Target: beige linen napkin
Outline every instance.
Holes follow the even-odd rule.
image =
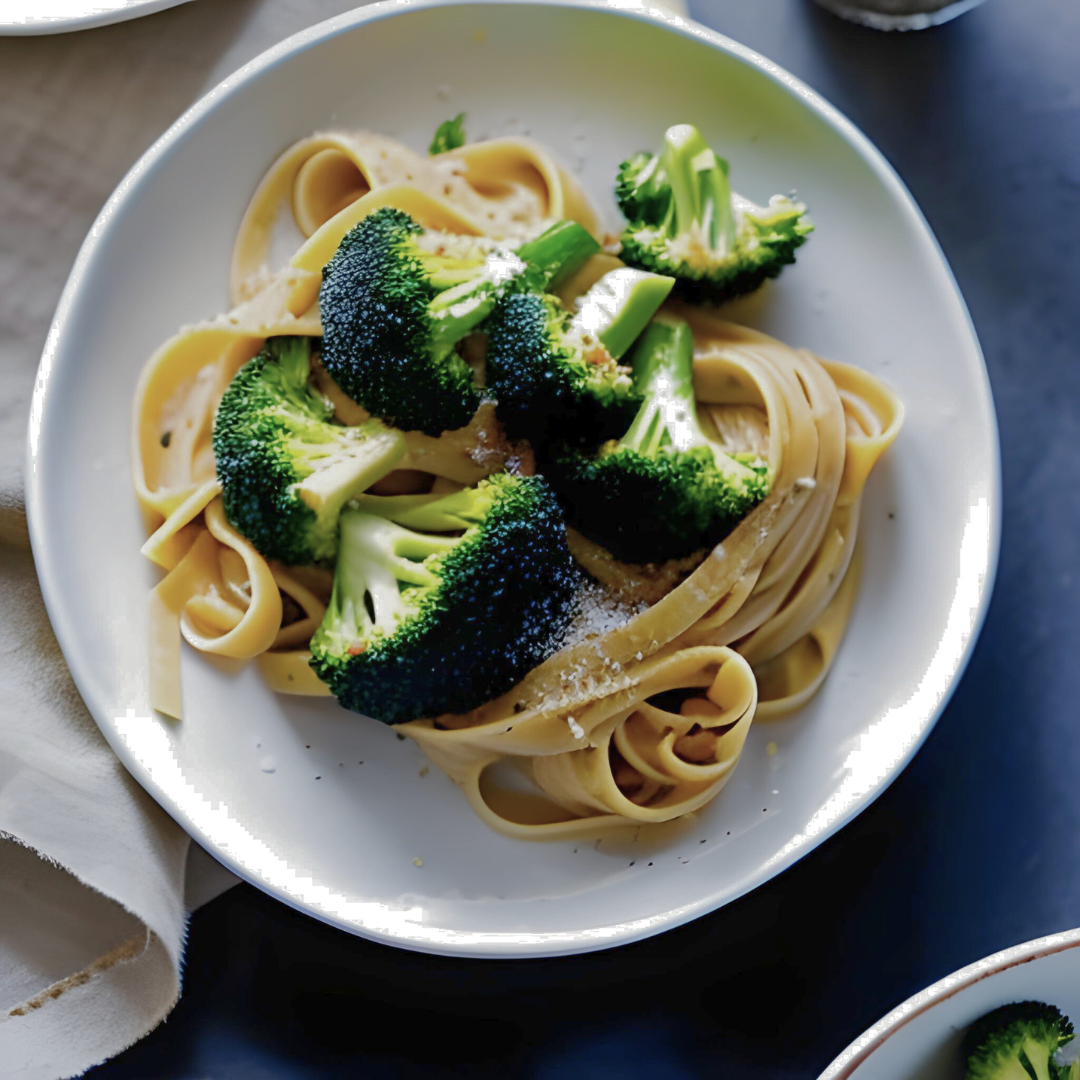
[[[75,1075],[134,1042],[162,1019],[178,998],[180,962],[185,925],[184,874],[189,839],[146,795],[119,764],[83,706],[50,629],[37,586],[29,549],[18,542],[19,509],[7,488],[0,511],[0,594],[4,599],[0,622],[0,901],[0,1076],[47,1078]],[[22,449],[3,442],[3,451]]]
[[[186,913],[230,886],[236,879],[197,848],[133,780],[116,759],[84,707],[50,629],[35,578],[18,490],[0,489],[0,791],[0,1076],[44,1080],[77,1075],[136,1041],[163,1019],[177,1000]],[[4,459],[23,448],[0,440]]]

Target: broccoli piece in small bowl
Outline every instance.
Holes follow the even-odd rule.
[[[486,381],[497,403],[498,415],[510,439],[527,439],[539,447],[554,439],[570,445],[591,440],[593,446],[622,432],[641,403],[627,368],[619,362],[671,291],[674,279],[624,267],[605,274],[578,300],[575,313],[568,310],[554,296],[519,292],[501,301],[487,327]]]
[[[686,322],[661,317],[652,322],[636,347],[632,359],[634,382],[644,399],[634,419],[620,439],[607,441],[595,454],[574,448],[555,453],[546,471],[565,508],[569,522],[587,538],[607,549],[617,559],[632,563],[658,563],[687,556],[719,542],[768,494],[771,482],[767,464],[752,454],[728,454],[705,433],[698,418],[693,385],[693,336]]]
[[[338,517],[345,503],[389,473],[406,454],[405,436],[374,419],[352,428],[333,423],[333,405],[310,384],[311,339],[304,337],[269,338],[262,351],[240,369],[226,389],[215,415],[212,443],[226,518],[263,555],[290,564],[325,563],[336,555]]]
[[[965,1036],[962,1052],[967,1062],[966,1080],[1073,1080],[1080,1075],[1080,1066],[1076,1063],[1068,1067],[1058,1065],[1054,1059],[1056,1052],[1074,1038],[1073,1024],[1056,1007],[1042,1002],[1027,1001],[1005,1005],[985,1015],[970,1026]]]
[[[682,123],[667,129],[663,151],[658,154],[640,152],[621,164],[616,185],[616,198],[628,223],[621,236],[622,258],[627,264],[676,278],[675,292],[687,301],[718,303],[752,291],[795,261],[795,253],[813,229],[803,204],[780,195],[774,196],[764,208],[730,191],[728,163],[715,154],[695,127]]]
[[[562,221],[513,252],[485,238],[456,236],[425,230],[405,212],[383,207],[362,220],[348,232],[324,270],[319,302],[323,331],[322,362],[343,391],[374,415],[399,428],[435,436],[468,425],[483,397],[470,366],[455,347],[487,318],[500,297],[513,290],[542,290],[579,267],[600,245],[577,222]]]
[[[362,496],[341,517],[341,542],[330,606],[311,644],[312,666],[344,707],[389,724],[469,710],[504,693],[553,652],[569,624],[581,575],[569,552],[557,502],[542,477],[502,473],[450,495]]]

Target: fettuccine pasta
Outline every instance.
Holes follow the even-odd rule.
[[[664,822],[699,809],[715,798],[733,772],[752,722],[781,718],[804,704],[822,684],[839,647],[858,586],[857,529],[868,474],[899,432],[903,409],[892,390],[861,369],[831,362],[700,310],[670,302],[665,309],[690,323],[694,338],[694,383],[701,423],[727,450],[753,452],[769,464],[771,492],[712,552],[663,567],[625,565],[571,529],[570,550],[595,582],[564,645],[510,691],[467,714],[422,718],[397,725],[455,780],[479,817],[504,834],[533,839],[596,834],[599,829]],[[531,239],[554,221],[569,217],[596,234],[598,223],[582,191],[546,151],[525,139],[497,139],[426,158],[385,137],[364,132],[319,134],[290,147],[267,172],[243,217],[232,260],[230,312],[176,334],[149,359],[136,391],[132,431],[133,480],[149,532],[142,552],[165,571],[151,598],[153,707],[177,718],[184,713],[178,667],[181,639],[202,652],[255,661],[268,684],[281,694],[330,695],[309,665],[308,642],[327,611],[333,576],[325,567],[287,567],[266,559],[225,518],[211,441],[216,407],[232,377],[272,336],[321,336],[318,300],[322,271],[348,230],[378,207],[397,207],[431,230],[509,240]],[[522,467],[521,448],[501,440],[492,407],[485,403],[470,426],[438,437],[406,432],[406,456],[378,488],[386,494],[472,485],[491,473]],[[306,240],[284,267],[269,266],[272,231],[283,206]],[[369,415],[317,368],[314,378],[343,424],[358,425]],[[619,261],[611,255],[596,255],[559,293],[567,304]]]

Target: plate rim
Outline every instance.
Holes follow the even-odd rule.
[[[89,712],[123,765],[183,830],[240,878],[299,911],[358,936],[413,951],[470,958],[529,958],[579,954],[636,942],[684,924],[726,906],[783,873],[870,806],[905,769],[933,729],[963,676],[987,614],[998,567],[1001,539],[1001,459],[999,429],[986,362],[970,313],[941,246],[917,203],[884,155],[850,120],[808,85],[755,51],[692,20],[629,0],[385,0],[329,18],[277,42],[201,96],[140,156],[111,194],[85,237],[59,300],[42,353],[31,404],[25,460],[27,518],[33,554],[47,614],[64,656],[78,655],[76,631],[60,603],[61,591],[52,580],[53,546],[40,519],[44,514],[43,480],[36,464],[42,432],[42,419],[62,334],[93,256],[109,230],[110,220],[174,142],[248,82],[294,54],[369,23],[432,7],[519,6],[591,10],[647,24],[659,23],[680,36],[702,42],[762,72],[812,109],[841,136],[873,171],[930,243],[948,282],[976,357],[992,452],[987,465],[986,535],[984,570],[976,583],[978,598],[963,633],[959,655],[945,689],[924,720],[922,730],[878,784],[849,802],[831,822],[796,846],[767,861],[724,896],[712,894],[652,916],[606,928],[606,932],[499,933],[479,943],[470,932],[442,929],[437,939],[377,928],[311,906],[234,858],[194,821],[186,808],[169,798],[148,767],[139,761],[99,701],[94,700],[69,661],[69,671]]]
[[[1080,947],[1080,928],[1074,928],[1014,945],[960,968],[913,995],[888,1013],[859,1036],[841,1052],[817,1080],[848,1080],[857,1069],[874,1055],[886,1042],[909,1022],[976,983],[1028,962]]]
[[[29,21],[17,22],[10,19],[0,20],[0,36],[47,36],[67,33],[111,25],[140,18],[190,2],[189,0],[121,0],[120,5],[109,9],[98,8],[81,15],[59,16],[51,19],[47,16],[31,15]]]

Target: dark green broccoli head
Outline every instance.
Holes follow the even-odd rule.
[[[599,246],[579,224],[564,221],[514,253],[487,240],[427,232],[408,215],[393,208],[382,208],[369,215],[348,232],[324,271],[319,303],[323,329],[323,363],[342,390],[373,414],[404,430],[418,430],[433,436],[467,425],[482,400],[472,370],[454,347],[489,315],[499,297],[513,288],[544,288],[551,279],[580,265]]]
[[[806,218],[806,206],[783,196],[774,196],[767,207],[758,206],[730,191],[727,162],[715,155],[692,125],[677,125],[666,131],[664,148],[659,155],[639,153],[621,164],[616,183],[616,197],[628,223],[621,237],[623,261],[635,267],[676,277],[676,293],[691,302],[718,302],[752,291],[796,259],[794,253],[814,228]]]
[[[683,557],[717,543],[768,494],[771,481],[766,463],[751,455],[725,453],[700,427],[693,390],[692,334],[684,322],[656,320],[644,334],[633,356],[634,382],[645,398],[624,437],[607,443],[595,455],[571,448],[555,454],[547,470],[570,521],[583,535],[606,548],[616,558],[633,563],[660,562]]]
[[[634,390],[628,369],[618,364],[671,291],[674,279],[624,267],[605,274],[577,302],[572,314],[554,296],[525,293],[512,295],[500,303],[488,326],[487,385],[496,399],[499,417],[511,439],[527,438],[539,448],[554,440],[567,444],[590,442],[592,446],[625,430],[641,400]]]
[[[310,338],[270,338],[261,352],[241,368],[227,388],[218,407],[213,430],[213,447],[226,518],[263,556],[294,565],[330,561],[336,553],[338,516],[346,501],[388,473],[405,454],[405,439],[376,420],[351,429],[332,422],[332,405],[309,384]]]
[[[340,548],[332,598],[323,622],[312,641],[312,666],[344,707],[388,723],[469,710],[505,692],[556,650],[571,617],[580,574],[569,552],[557,503],[542,478],[499,474],[470,489],[446,496],[363,497],[342,515]]]
[[[1055,1007],[1041,1002],[1026,1001],[1003,1006],[982,1017],[969,1028],[964,1038],[963,1053],[967,1060],[966,1080],[1058,1080],[1068,1075],[1068,1070],[1062,1069],[1052,1060],[1058,1049],[1071,1041],[1074,1035],[1072,1023]]]
[[[405,213],[386,207],[365,218],[347,234],[324,270],[319,302],[324,336],[323,363],[341,388],[368,411],[405,430],[421,430],[432,435],[467,425],[481,400],[468,365],[453,349],[456,339],[451,333],[438,340],[436,319],[429,305],[439,291],[431,281],[434,258],[422,258],[418,240],[425,231]],[[481,245],[460,260],[469,276],[481,270],[485,256]],[[463,320],[460,337],[473,327]]]
[[[680,453],[661,453],[652,458],[614,442],[607,443],[595,457],[574,450],[556,457],[551,470],[557,492],[566,506],[568,519],[586,536],[626,563],[660,562],[684,557],[719,542],[769,491],[767,471],[765,465],[736,462],[749,474],[736,485],[716,467],[714,452],[703,445]]]
[[[504,299],[487,327],[486,383],[496,402],[497,414],[511,440],[527,438],[539,447],[553,437],[573,443],[586,439],[601,440],[623,431],[640,403],[627,368],[620,366],[596,340],[587,344],[571,332],[572,315],[554,296],[519,292]]]
[[[664,221],[671,201],[671,187],[658,155],[643,151],[633,155],[620,165],[616,181],[616,201],[627,220],[656,223]]]

